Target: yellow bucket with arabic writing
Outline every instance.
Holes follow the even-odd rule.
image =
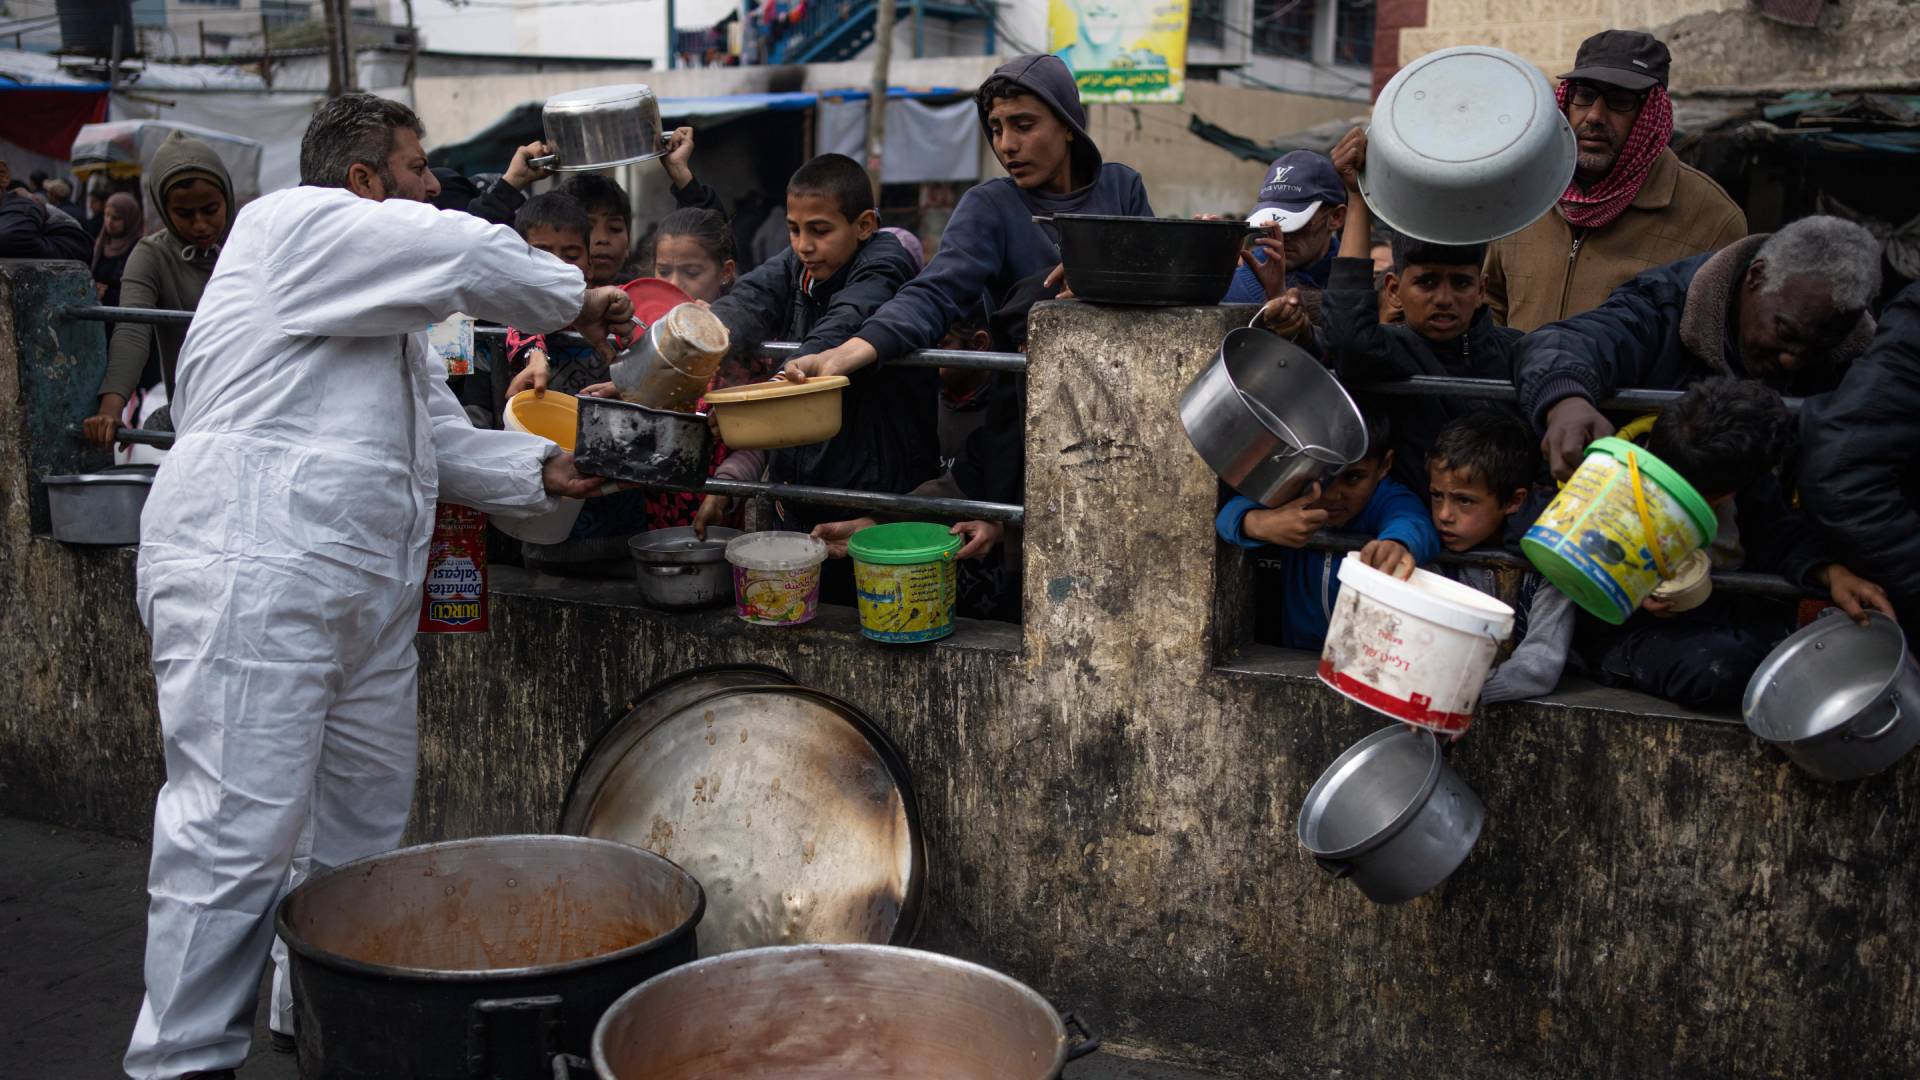
[[[1603,438],[1590,444],[1582,464],[1521,540],[1522,551],[1552,584],[1593,615],[1615,626],[1626,621],[1664,577],[1663,568],[1678,568],[1692,552],[1710,545],[1717,535],[1717,520],[1710,504],[1672,468],[1642,448],[1618,438]]]
[[[957,597],[956,555],[963,543],[944,526],[930,523],[908,522],[870,527],[852,535],[847,550],[853,560],[857,603],[863,634],[873,640],[891,643],[920,643],[944,638],[953,632],[953,613]]]

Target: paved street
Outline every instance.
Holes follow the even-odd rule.
[[[0,817],[0,1078],[114,1078],[141,998],[141,950],[144,937],[146,846],[123,839]],[[1143,1064],[1102,1052],[1067,1070],[1068,1080],[1210,1080],[1201,1074]],[[256,1020],[256,1050],[240,1074],[243,1080],[297,1080],[293,1059],[268,1049],[264,1012]]]

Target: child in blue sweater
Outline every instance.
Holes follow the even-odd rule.
[[[1339,592],[1338,565],[1345,553],[1306,550],[1306,544],[1322,529],[1357,532],[1373,537],[1360,552],[1366,565],[1404,579],[1439,552],[1440,541],[1423,500],[1388,475],[1394,462],[1385,418],[1368,417],[1368,455],[1346,468],[1324,486],[1315,483],[1300,499],[1269,509],[1243,496],[1235,496],[1219,513],[1215,527],[1224,541],[1255,550],[1256,640],[1291,648],[1320,652]]]

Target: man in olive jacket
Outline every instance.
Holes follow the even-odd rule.
[[[1681,162],[1668,146],[1673,127],[1672,106],[1666,92],[1670,56],[1665,45],[1645,33],[1609,29],[1582,43],[1574,70],[1560,76],[1559,101],[1578,139],[1578,161],[1574,179],[1555,207],[1521,232],[1491,244],[1486,264],[1488,306],[1496,321],[1526,332],[1600,306],[1616,287],[1646,270],[1719,249],[1747,235],[1747,222],[1739,206],[1708,176]]]

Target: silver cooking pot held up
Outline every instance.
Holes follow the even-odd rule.
[[[543,107],[542,120],[546,141],[553,154],[533,159],[532,165],[564,173],[596,171],[660,157],[667,151],[657,97],[648,85],[622,84],[578,90],[549,97]]]
[[[1415,898],[1444,882],[1469,855],[1485,823],[1485,806],[1444,759],[1433,732],[1397,724],[1375,732],[1350,747],[1315,781],[1297,819],[1300,843],[1335,877],[1350,877],[1368,898],[1378,903],[1399,903]]]
[[[1741,707],[1747,726],[1757,737],[1777,745],[1797,765],[1820,780],[1843,781],[1862,778],[1889,768],[1920,742],[1920,675],[1898,623],[1874,611],[1865,627],[1833,612],[1789,636],[1767,656],[1750,680]]]
[[[1215,359],[1188,387],[1180,401],[1180,420],[1191,442],[1212,471],[1240,493],[1266,506],[1277,506],[1298,497],[1314,481],[1327,479],[1367,453],[1367,431],[1358,408],[1333,374],[1308,353],[1263,329],[1238,328],[1225,335]]]

